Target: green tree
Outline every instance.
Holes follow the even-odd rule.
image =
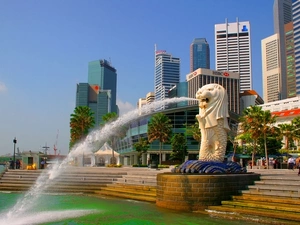
[[[263,136],[265,155],[267,164],[266,164],[268,167],[268,162],[267,141],[267,133],[275,132],[273,126],[276,121],[276,117],[271,114],[269,110],[263,111],[261,106],[250,106],[243,111],[243,115],[240,118],[241,125],[242,129],[242,133],[249,133],[251,138],[253,142],[252,163],[254,163],[254,157],[257,151],[257,147],[259,139]]]
[[[276,116],[271,114],[272,113],[268,110],[262,110],[261,115],[262,122],[259,128],[261,131],[263,135],[264,141],[264,146],[266,162],[267,168],[269,168],[268,150],[267,147],[267,135],[270,134],[275,133],[275,127],[274,125],[276,121]]]
[[[228,133],[228,134],[227,138],[229,142],[230,142],[233,147],[233,150],[232,161],[235,161],[235,157],[236,151],[238,144],[238,142],[236,138],[237,134],[237,126],[233,126],[235,127],[232,127]]]
[[[138,152],[138,163],[139,165],[141,161],[141,157],[143,153],[146,153],[149,148],[149,143],[147,139],[143,138],[139,138],[138,143],[137,141],[134,145],[135,150]]]
[[[193,136],[194,139],[200,143],[201,141],[201,131],[199,127],[199,123],[197,119],[194,124],[190,125],[187,125],[186,128],[187,128],[186,131],[186,135],[190,135]]]
[[[169,141],[172,134],[172,125],[170,124],[171,120],[165,115],[162,113],[158,113],[152,116],[148,125],[148,132],[147,130],[148,136],[148,141],[151,143],[156,140],[160,141],[159,146],[159,162],[161,165],[162,160],[161,156],[162,158],[161,152],[163,143],[165,143]]]
[[[83,140],[87,135],[89,131],[89,129],[94,127],[95,123],[94,113],[92,111],[89,107],[85,106],[79,106],[74,109],[74,111],[70,116],[70,134],[71,138],[70,143],[70,147],[74,146],[77,142]]]
[[[188,152],[187,151],[187,142],[186,137],[184,134],[180,133],[176,133],[171,139],[172,151],[171,155],[171,159],[180,159],[183,163]]]
[[[292,143],[294,139],[294,126],[291,124],[279,124],[278,126],[281,132],[282,136],[286,137],[285,138],[285,147],[287,150],[287,154],[289,150],[291,146],[290,147],[290,143]]]
[[[104,125],[111,122],[115,121],[118,117],[117,113],[113,112],[109,112],[111,113],[108,113],[102,116],[102,118],[103,122],[99,125]]]

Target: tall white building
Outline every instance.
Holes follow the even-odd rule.
[[[155,49],[155,78],[154,82],[155,88],[154,86],[155,101],[163,100],[168,97],[168,91],[174,86],[179,83],[180,79],[180,59],[176,57],[174,57],[170,54],[163,50],[156,51]]]
[[[292,19],[292,0],[274,0],[273,10],[274,22],[274,33],[278,33],[279,47],[279,55],[280,55],[279,59],[280,75],[281,73],[280,80],[281,86],[280,95],[280,99],[285,99],[288,97],[287,94],[287,76],[286,69],[287,71],[286,58],[285,37],[286,34],[285,29],[285,24],[291,23]]]
[[[251,50],[250,23],[247,21],[243,22],[237,21],[233,23],[228,23],[226,18],[225,24],[215,24],[215,45],[216,69],[219,71],[227,71],[238,72],[240,75],[240,92],[247,90],[252,90],[252,81],[251,54]]]
[[[266,103],[280,100],[283,86],[282,81],[281,75],[280,60],[280,46],[279,34],[278,33],[266,38],[261,41],[262,57],[262,65],[263,87],[263,98]]]

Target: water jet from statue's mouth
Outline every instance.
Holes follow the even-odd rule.
[[[204,102],[208,103],[209,101],[209,99],[208,98],[204,98],[199,101]]]

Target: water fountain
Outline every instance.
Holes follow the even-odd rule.
[[[36,182],[26,194],[0,194],[0,199],[3,197],[7,207],[0,207],[0,224],[26,225],[47,223],[48,224],[56,224],[57,221],[68,221],[68,224],[123,224],[127,222],[134,222],[134,224],[186,224],[187,220],[191,224],[199,224],[200,221],[204,224],[240,224],[237,222],[215,219],[201,214],[183,213],[185,212],[177,213],[161,207],[165,207],[161,203],[158,208],[152,204],[125,200],[121,199],[98,199],[94,197],[86,196],[73,196],[71,197],[57,193],[54,195],[47,194],[47,189],[58,176],[68,169],[68,163],[71,158],[92,152],[94,142],[107,140],[114,132],[118,128],[133,121],[142,116],[146,116],[149,111],[156,109],[166,104],[195,100],[192,98],[173,98],[162,101],[153,103],[144,107],[140,110],[134,110],[120,117],[115,121],[105,126],[100,130],[96,130],[91,132],[84,141],[75,146],[70,153],[62,163],[56,164],[49,170],[44,170]],[[186,184],[190,181],[185,174],[184,180]],[[187,189],[184,193],[188,198]],[[161,194],[158,190],[158,196]],[[158,202],[162,203],[160,198]],[[243,223],[247,225],[252,223]],[[173,199],[174,195],[169,198]],[[179,208],[182,205],[178,204]],[[80,208],[75,208],[76,205]]]
[[[86,138],[84,141],[76,145],[70,152],[66,158],[62,163],[58,163],[54,164],[50,170],[44,170],[38,178],[36,182],[24,196],[17,201],[17,203],[8,210],[6,210],[5,214],[1,214],[0,224],[12,224],[16,223],[15,218],[23,218],[37,207],[37,204],[51,183],[57,177],[68,168],[68,163],[73,157],[80,156],[83,154],[87,154],[92,152],[93,148],[93,144],[97,141],[104,141],[108,139],[119,128],[124,125],[128,124],[133,121],[143,116],[147,116],[153,110],[165,105],[184,101],[196,100],[192,98],[181,97],[179,98],[175,98],[167,99],[160,101],[154,102],[139,109],[131,111],[120,117],[116,120],[106,125],[101,129],[92,131]],[[81,211],[75,212],[80,216],[85,214],[83,213],[90,213],[94,211],[89,210],[86,212]],[[75,216],[68,211],[67,211],[65,216]],[[64,216],[62,215],[62,219]]]

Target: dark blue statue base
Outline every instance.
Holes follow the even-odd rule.
[[[194,173],[219,174],[224,174],[241,173],[245,173],[247,172],[246,168],[242,167],[238,163],[234,162],[223,162],[207,161],[193,160],[189,160],[177,167],[172,170],[173,173]]]

